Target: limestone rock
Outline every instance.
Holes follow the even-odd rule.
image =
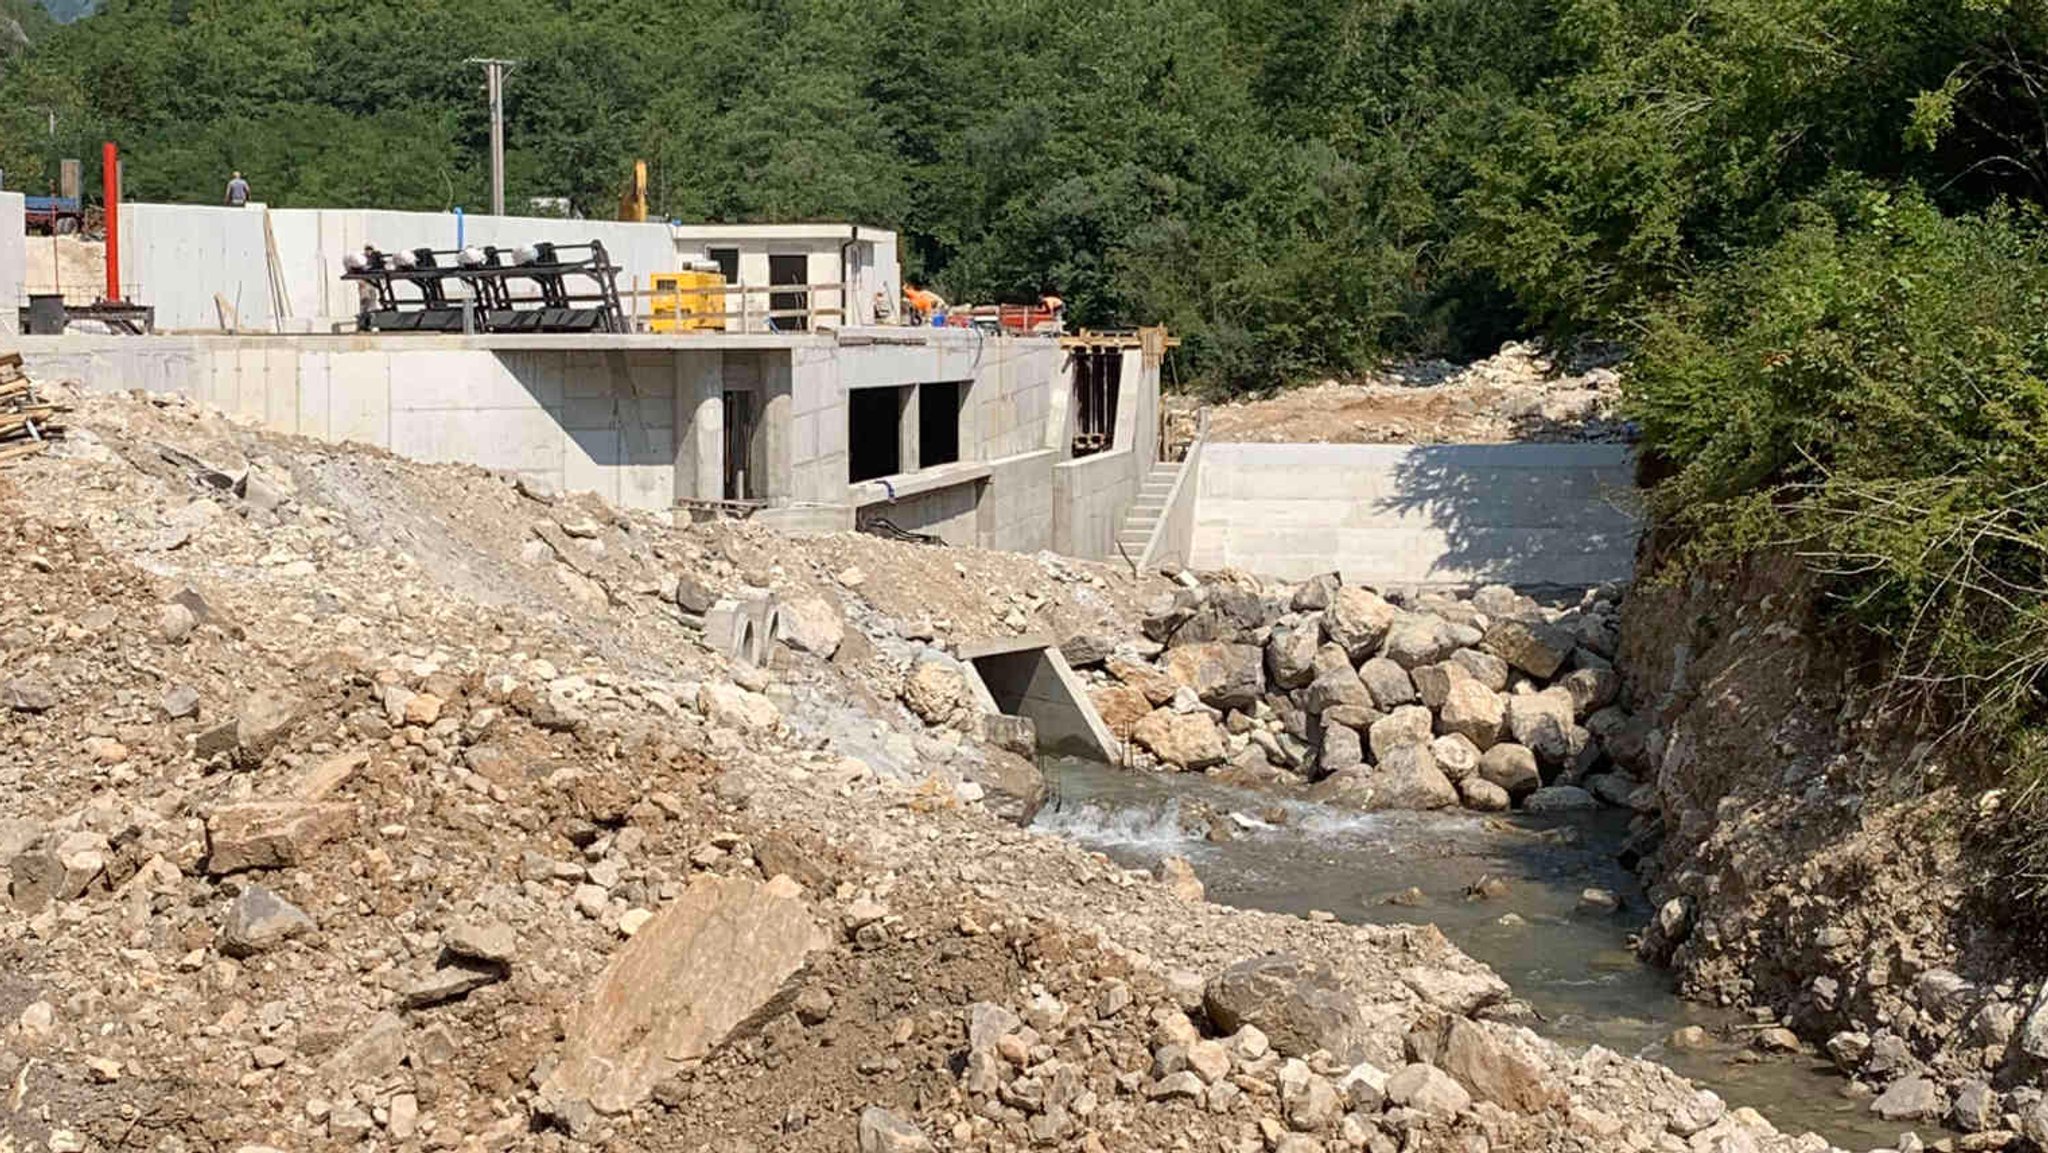
[[[58,702],[57,694],[46,681],[30,676],[22,676],[9,679],[0,685],[0,703],[11,711],[31,714],[45,712],[55,707]]]
[[[221,952],[234,957],[248,957],[273,949],[290,938],[313,929],[315,924],[304,912],[271,890],[261,885],[247,885],[231,904],[222,928]]]
[[[2048,983],[2044,983],[2022,1023],[2017,1034],[2017,1045],[2023,1053],[2038,1060],[2048,1061]]]
[[[968,694],[964,670],[956,660],[935,650],[927,649],[918,653],[906,674],[901,696],[912,712],[929,724],[945,724],[966,701]]]
[[[26,910],[36,910],[53,901],[69,901],[78,898],[104,876],[110,847],[106,838],[96,833],[81,830],[52,836],[35,847],[21,852],[10,861],[10,897],[17,907]]]
[[[1393,1105],[1403,1106],[1444,1117],[1453,1117],[1469,1108],[1472,1102],[1470,1093],[1446,1072],[1431,1065],[1415,1063],[1403,1067],[1388,1078],[1384,1091],[1386,1100]]]
[[[1438,727],[1445,733],[1461,735],[1482,751],[1492,747],[1499,738],[1505,720],[1506,705],[1500,696],[1475,679],[1456,679],[1449,685],[1439,713]]]
[[[1277,1052],[1285,1056],[1302,1057],[1322,1048],[1344,1060],[1357,1060],[1367,1033],[1356,998],[1326,970],[1293,954],[1277,953],[1238,962],[1212,978],[1204,987],[1203,1006],[1211,1022],[1226,1034],[1254,1025]]]
[[[356,807],[343,802],[307,803],[291,801],[258,801],[226,806],[216,809],[207,821],[208,854],[205,866],[210,874],[221,875],[251,869],[288,867],[306,863],[319,847],[350,832],[356,823]]]
[[[1221,763],[1226,759],[1227,749],[1222,732],[1208,715],[1201,713],[1179,713],[1167,707],[1150,713],[1132,728],[1131,738],[1163,762],[1188,770],[1197,770]]]
[[[845,628],[843,619],[838,609],[820,597],[796,597],[782,602],[780,608],[781,636],[793,649],[829,659],[838,649],[843,641]]]
[[[511,927],[501,921],[465,921],[457,924],[442,934],[442,946],[447,952],[457,957],[489,965],[509,965],[517,953],[517,935]]]
[[[584,1101],[605,1114],[621,1113],[646,1100],[655,1083],[714,1050],[783,991],[813,951],[829,945],[830,938],[805,905],[797,885],[785,877],[764,883],[745,877],[698,874],[680,896],[622,946],[596,984],[570,1014],[559,1060],[542,1085],[542,1097],[554,1101]]]
[[[1908,1121],[1940,1118],[1944,1111],[1940,1092],[1933,1082],[1920,1075],[1911,1075],[1895,1081],[1870,1104],[1870,1112],[1886,1121]]]
[[[1464,669],[1489,690],[1496,693],[1505,691],[1508,687],[1510,671],[1506,662],[1493,654],[1470,648],[1461,648],[1451,654],[1448,660]]]
[[[1344,587],[1337,590],[1323,616],[1323,631],[1333,643],[1341,646],[1353,661],[1360,661],[1370,656],[1381,646],[1398,612],[1374,592],[1356,587]]]
[[[1424,810],[1451,807],[1459,804],[1459,792],[1435,765],[1426,746],[1409,746],[1390,751],[1377,767],[1361,766],[1336,773],[1315,785],[1309,793],[1314,800],[1372,811],[1393,810]]]
[[[1429,750],[1438,769],[1455,784],[1477,773],[1481,753],[1474,743],[1462,734],[1455,733],[1437,738],[1429,744]]]
[[[1569,692],[1561,688],[1551,688],[1541,692],[1515,695],[1508,698],[1506,708],[1506,728],[1515,741],[1533,751],[1541,763],[1562,765],[1568,762],[1573,751],[1572,730],[1575,725],[1572,699]]]
[[[1118,737],[1128,737],[1137,723],[1152,711],[1153,706],[1138,689],[1122,684],[1108,684],[1090,689],[1090,698],[1105,725]],[[912,694],[906,689],[906,700]]]
[[[1318,757],[1318,766],[1325,774],[1334,773],[1362,765],[1365,759],[1362,745],[1358,732],[1344,725],[1326,724],[1322,735]]]
[[[703,715],[715,724],[745,732],[770,731],[778,727],[781,721],[780,709],[767,697],[734,684],[706,682],[700,686],[697,704]]]
[[[1428,709],[1418,705],[1400,707],[1372,725],[1368,736],[1374,761],[1384,763],[1394,750],[1404,748],[1426,748],[1432,738],[1433,720]]]
[[[1203,703],[1222,710],[1251,708],[1265,691],[1263,657],[1260,649],[1247,645],[1209,642],[1179,646],[1168,653],[1163,668],[1176,684],[1192,688]]]
[[[1169,675],[1153,666],[1121,657],[1112,657],[1107,663],[1108,670],[1117,680],[1141,691],[1154,707],[1168,703],[1174,696],[1179,687]]]
[[[1381,648],[1381,654],[1407,669],[1438,662],[1458,648],[1457,638],[1451,626],[1439,616],[1429,613],[1406,613],[1400,615],[1388,629]]]
[[[1540,775],[1534,754],[1526,747],[1509,742],[1494,745],[1482,752],[1478,771],[1480,776],[1512,794],[1519,794],[1536,789],[1540,784]]]
[[[1610,667],[1587,667],[1576,669],[1566,675],[1558,682],[1572,697],[1576,716],[1584,718],[1610,705],[1618,695],[1620,687],[1620,676]]]
[[[1295,588],[1290,601],[1290,608],[1296,612],[1314,612],[1326,609],[1333,603],[1343,586],[1341,575],[1331,572],[1310,577]]]
[[[860,1113],[857,1130],[857,1142],[859,1153],[928,1153],[933,1147],[931,1142],[915,1123],[879,1106],[870,1105]]]
[[[1358,670],[1361,681],[1365,684],[1375,706],[1382,710],[1392,710],[1416,701],[1418,697],[1415,685],[1406,669],[1394,661],[1384,657],[1375,657],[1365,662]]]
[[[1267,672],[1272,683],[1282,689],[1291,689],[1306,686],[1316,677],[1315,658],[1321,643],[1320,628],[1312,620],[1275,628],[1268,641],[1265,652]]]
[[[1444,661],[1416,667],[1408,674],[1421,703],[1434,710],[1441,709],[1447,700],[1452,684],[1457,680],[1472,680],[1471,674],[1461,666],[1451,661]]]
[[[1480,812],[1503,812],[1510,807],[1510,795],[1506,789],[1478,775],[1473,775],[1458,781],[1457,786],[1464,807]]]
[[[1372,696],[1359,676],[1347,663],[1317,676],[1307,689],[1306,706],[1310,713],[1320,714],[1335,708],[1348,706],[1363,708],[1372,708]]]
[[[297,721],[300,704],[296,699],[280,693],[266,691],[252,694],[241,703],[237,710],[235,733],[237,759],[245,763],[256,763],[288,733]]]
[[[1481,644],[1482,649],[1502,658],[1511,666],[1541,680],[1548,680],[1556,674],[1575,646],[1575,639],[1566,631],[1538,620],[1519,618],[1497,621],[1486,632]]]
[[[1510,1044],[1497,1030],[1461,1017],[1452,1019],[1444,1036],[1438,1064],[1477,1100],[1487,1101],[1519,1113],[1539,1113],[1555,1101],[1558,1095],[1546,1082],[1543,1066]]]

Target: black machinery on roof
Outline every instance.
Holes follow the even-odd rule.
[[[370,247],[345,257],[343,279],[366,285],[358,320],[360,330],[385,332],[622,333],[629,331],[616,286],[618,267],[611,263],[602,243],[594,240],[586,244],[537,243],[513,249],[476,245],[455,250],[417,249],[387,252]],[[515,295],[523,281],[531,281],[539,295]]]

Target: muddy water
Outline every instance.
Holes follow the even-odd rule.
[[[1824,1064],[1803,1057],[1739,1063],[1736,1041],[1706,1052],[1668,1051],[1664,1040],[1677,1027],[1698,1023],[1714,1034],[1740,1023],[1735,1016],[1678,999],[1667,974],[1637,961],[1626,936],[1647,917],[1647,902],[1634,877],[1615,862],[1628,819],[1615,811],[1560,818],[1413,813],[1360,814],[1219,786],[1200,777],[1126,772],[1086,762],[1062,761],[1046,765],[1057,794],[1034,824],[1129,864],[1148,867],[1169,854],[1192,861],[1212,901],[1297,915],[1319,908],[1353,923],[1434,923],[1466,952],[1490,965],[1545,1018],[1537,1028],[1564,1045],[1596,1045],[1666,1063],[1737,1105],[1753,1106],[1787,1132],[1815,1131],[1847,1149],[1895,1145],[1900,1128],[1869,1116],[1866,1102],[1843,1097],[1845,1081]],[[1625,902],[1619,915],[1581,912],[1580,893],[1589,886],[1611,890]],[[1467,900],[1466,887],[1488,875],[1506,880],[1508,893],[1491,900]],[[1210,812],[1221,815],[1238,833],[1221,844],[1204,836]],[[1420,905],[1392,904],[1388,898],[1413,888],[1424,894]],[[1278,805],[1285,821],[1270,825],[1256,816]]]

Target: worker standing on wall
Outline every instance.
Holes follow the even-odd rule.
[[[239,171],[234,171],[226,187],[225,203],[231,207],[242,207],[249,201],[250,189],[248,184]]]
[[[902,287],[907,317],[913,326],[931,323],[936,319],[943,318],[946,302],[935,293],[907,283]]]

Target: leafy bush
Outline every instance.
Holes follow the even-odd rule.
[[[1842,617],[1884,639],[1895,662],[1895,682],[1960,732],[1999,740],[2022,786],[2040,779],[2030,734],[2041,724],[2048,677],[2048,240],[2034,218],[2003,209],[1972,216],[1947,217],[1917,196],[1839,184],[1799,210],[1784,237],[1699,280],[1650,318],[1628,386],[1628,405],[1643,425],[1645,449],[1673,474],[1652,492],[1653,510],[1681,531],[1694,557],[1772,547],[1793,549],[1820,571]]]

